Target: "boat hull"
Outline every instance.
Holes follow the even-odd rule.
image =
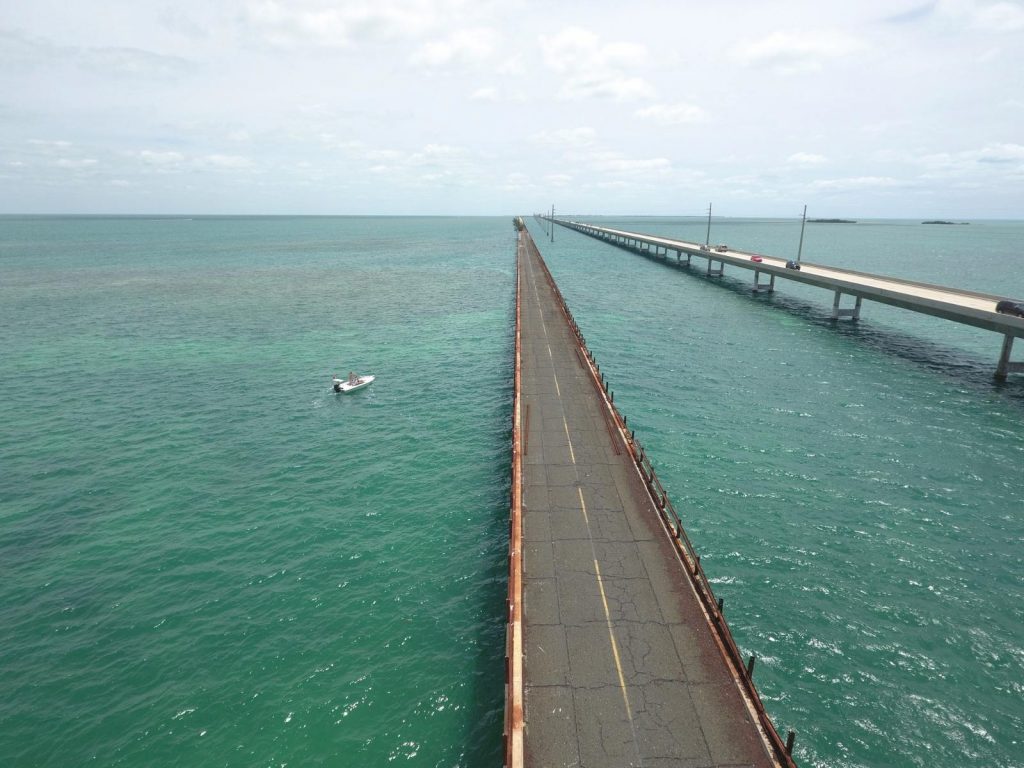
[[[333,388],[336,393],[345,394],[357,391],[370,385],[375,380],[375,376],[368,376],[360,377],[359,383],[353,384],[346,379],[339,379],[335,378],[333,381]]]

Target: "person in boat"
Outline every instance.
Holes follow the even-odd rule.
[[[360,384],[361,378],[354,373],[355,372],[350,371],[348,378],[348,383],[351,385],[355,385]]]

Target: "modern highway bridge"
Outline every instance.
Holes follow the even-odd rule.
[[[774,291],[776,278],[788,279],[822,288],[834,292],[832,318],[859,319],[863,299],[867,299],[989,330],[1003,335],[1002,349],[995,373],[996,379],[1005,379],[1008,373],[1024,371],[1024,362],[1010,362],[1014,339],[1024,337],[1024,318],[996,312],[996,303],[1009,298],[805,262],[801,262],[799,270],[786,268],[786,259],[719,246],[711,246],[545,216],[541,218],[613,244],[666,260],[674,253],[677,263],[690,265],[694,255],[707,260],[707,276],[720,277],[727,265],[752,271],[754,291]],[[854,307],[841,308],[841,300],[844,295],[853,297]]]
[[[644,451],[614,405],[614,396],[522,221],[518,219],[513,456],[506,676],[505,764],[511,767],[584,766],[588,768],[659,767],[792,766],[793,732],[784,743],[764,710],[752,680],[755,660],[742,658],[698,558]]]

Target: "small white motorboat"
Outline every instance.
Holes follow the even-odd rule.
[[[338,378],[336,374],[333,378],[333,390],[337,393],[349,393],[363,388],[369,385],[375,380],[375,376],[371,375],[361,376],[354,373],[350,373],[347,379]]]

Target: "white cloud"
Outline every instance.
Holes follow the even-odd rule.
[[[526,74],[528,70],[521,54],[517,54],[503,59],[495,68],[495,72],[500,75],[509,76],[520,76]]]
[[[200,166],[210,167],[220,169],[244,169],[253,167],[253,161],[246,157],[236,155],[214,154],[209,154],[197,159],[197,161]]]
[[[413,158],[417,158],[425,160],[433,160],[463,156],[467,153],[465,150],[459,147],[441,144],[427,144],[421,152],[412,155]]]
[[[788,156],[787,162],[794,165],[809,167],[821,165],[827,162],[827,158],[819,154],[807,153],[803,152],[799,152]]]
[[[844,57],[864,49],[865,45],[859,40],[841,32],[820,31],[776,32],[758,41],[740,46],[734,54],[741,62],[749,66],[770,68],[784,74],[814,71],[821,69],[825,61]]]
[[[700,107],[685,103],[678,103],[674,104],[658,104],[639,110],[635,112],[636,117],[654,122],[658,124],[667,126],[688,124],[702,122],[707,118],[706,112]]]
[[[1003,162],[1024,161],[1024,145],[1012,143],[999,143],[997,144],[991,144],[977,151],[977,158],[979,162]]]
[[[579,127],[577,128],[567,128],[545,131],[535,134],[531,137],[534,142],[545,145],[564,145],[570,147],[585,147],[593,145],[598,137],[595,129],[591,127]]]
[[[496,88],[492,87],[481,87],[476,90],[470,95],[470,99],[474,100],[495,102],[498,101],[498,92]]]
[[[108,76],[150,78],[176,78],[187,74],[195,69],[194,64],[186,59],[134,48],[120,47],[82,49],[75,52],[78,65]]]
[[[565,187],[572,183],[573,177],[567,174],[548,174],[543,177],[543,180],[547,185],[555,187]]]
[[[405,157],[404,153],[391,149],[369,149],[363,148],[362,152],[355,153],[360,154],[366,159],[377,162],[390,163],[400,161]],[[353,142],[348,144],[351,148],[356,149]]]
[[[635,187],[634,183],[621,180],[615,180],[611,181],[606,181],[598,182],[595,187],[602,190],[611,191],[618,191],[620,192],[629,190]]]
[[[1015,32],[1024,29],[1024,7],[1017,3],[1005,2],[998,2],[991,4],[982,4],[973,8],[971,16],[971,24],[974,28],[988,32]]]
[[[606,98],[622,101],[653,97],[655,93],[654,87],[641,77],[628,74],[626,70],[644,65],[649,57],[645,46],[631,43],[603,43],[595,33],[578,27],[570,27],[551,37],[541,36],[540,43],[545,64],[554,72],[564,77],[559,96],[566,99]]]
[[[880,189],[904,186],[908,183],[892,177],[868,176],[851,177],[819,180],[812,183],[812,187],[819,190],[852,191],[872,189]]]
[[[500,187],[506,191],[512,191],[517,192],[532,188],[529,175],[521,172],[514,172],[507,175],[504,184]]]
[[[463,4],[457,1],[441,2],[426,0],[351,0],[341,4],[317,0],[258,0],[247,5],[241,20],[257,37],[272,45],[286,47],[313,45],[329,47],[344,47],[359,42],[386,41],[421,37],[443,26],[445,18],[453,18]]]
[[[42,37],[32,37],[9,31],[0,31],[0,58],[7,66],[21,70],[47,69],[58,67],[72,68],[111,78],[174,78],[194,70],[194,63],[185,58],[132,47],[62,45]]]
[[[589,166],[602,172],[628,175],[637,174],[660,173],[671,169],[671,161],[662,157],[639,159],[630,158],[621,153],[613,151],[595,152],[588,162]]]
[[[413,64],[429,67],[458,66],[469,66],[485,61],[493,54],[495,45],[495,34],[493,30],[485,28],[456,30],[445,38],[424,43],[409,59]]]
[[[546,64],[555,71],[562,73],[571,72],[583,65],[597,66],[601,68],[617,68],[625,66],[638,66],[645,63],[648,57],[647,50],[643,45],[631,43],[612,43],[602,44],[598,35],[590,30],[577,27],[568,27],[552,37],[541,36],[540,40]]]
[[[180,152],[167,151],[142,150],[133,154],[145,164],[157,166],[173,166],[181,164],[186,158]]]
[[[981,173],[987,175],[1008,173],[1017,174],[1024,172],[1024,145],[1012,143],[992,143],[977,149],[954,152],[933,153],[919,157],[918,162],[927,169],[927,178],[940,178],[952,176],[960,176]]]
[[[28,139],[28,144],[44,151],[60,151],[68,149],[72,147],[72,143],[68,141],[63,140]]]
[[[139,150],[122,154],[141,162],[143,166],[161,173],[170,173],[181,172],[191,169],[213,169],[229,171],[236,171],[251,168],[254,164],[252,160],[244,156],[215,153],[189,156],[176,151]]]
[[[136,3],[112,25],[96,25],[88,4],[38,0],[10,5],[0,37],[0,118],[7,136],[0,172],[19,179],[0,190],[0,210],[21,211],[31,199],[47,210],[75,210],[86,199],[108,209],[135,208],[134,191],[150,208],[232,210],[324,211],[350,205],[367,212],[495,212],[519,205],[571,179],[556,195],[567,207],[656,213],[682,205],[700,211],[699,190],[714,180],[738,215],[767,215],[819,197],[842,201],[846,213],[914,215],[941,199],[951,215],[1018,216],[1024,171],[1019,130],[1024,103],[1016,87],[1024,60],[1019,17],[1024,0],[907,0],[774,7],[745,3],[742,14],[719,5],[649,4],[642,28],[628,26],[629,10],[604,3],[546,6],[543,24],[531,5],[483,0],[191,0],[176,4],[169,24],[151,2]],[[688,28],[710,43],[706,55],[678,40]],[[828,69],[828,77],[786,78],[776,73]],[[427,184],[459,189],[458,194],[435,195]],[[118,189],[117,178],[137,184],[137,190]],[[744,173],[750,180],[722,183]]]
[[[93,167],[97,165],[98,161],[92,158],[75,159],[61,158],[56,161],[55,165],[61,168],[79,170]]]
[[[386,177],[388,183],[409,187],[421,186],[425,184],[463,185],[478,182],[479,164],[475,154],[465,148],[453,145],[436,143],[427,144],[416,150],[402,150],[390,148],[374,148],[352,142],[347,171],[353,177],[358,177],[362,172]]]

